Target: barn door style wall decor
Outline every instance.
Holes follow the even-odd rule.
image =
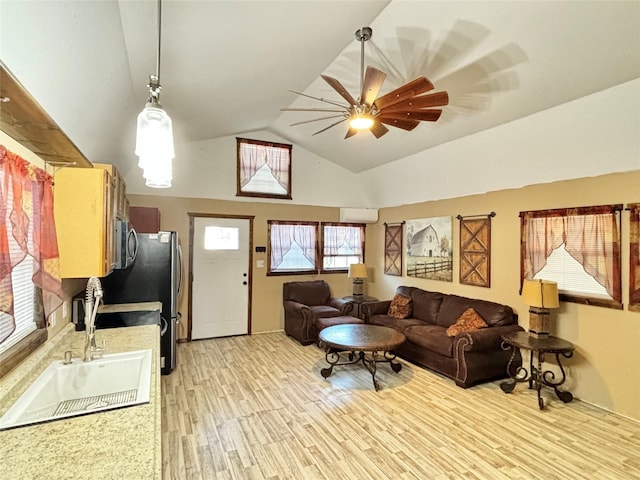
[[[436,217],[407,221],[406,239],[407,251],[407,276],[452,282],[453,272],[452,217]]]
[[[484,287],[490,287],[491,275],[491,218],[495,216],[495,211],[487,215],[481,215],[463,217],[459,214],[456,218],[460,220],[460,283],[468,285]]]
[[[630,212],[630,265],[629,288],[629,304],[628,309],[631,311],[640,312],[640,203],[626,205]]]
[[[384,273],[388,275],[402,276],[402,252],[403,226],[405,222],[402,222],[398,224],[389,225],[385,222],[385,238],[384,269]]]

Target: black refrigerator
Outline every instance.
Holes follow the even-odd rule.
[[[159,232],[157,233],[137,234],[137,251],[134,262],[125,270],[115,270],[101,281],[104,293],[103,301],[104,305],[158,301],[162,303],[161,320],[161,374],[169,374],[176,366],[177,325],[179,320],[178,303],[181,288],[182,258],[177,232]]]

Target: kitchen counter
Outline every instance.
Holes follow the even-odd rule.
[[[9,480],[48,479],[58,480],[87,478],[105,480],[144,480],[161,479],[161,395],[159,361],[159,327],[153,325],[99,330],[96,334],[97,341],[106,340],[107,354],[125,351],[153,349],[150,402],[145,404],[0,431],[0,478]],[[69,324],[57,335],[47,342],[4,378],[0,380],[0,416],[4,414],[22,393],[52,361],[62,359],[65,351],[71,350],[75,358],[81,357],[84,345],[84,332],[75,332],[73,324]]]

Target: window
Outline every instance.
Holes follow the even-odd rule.
[[[45,318],[61,305],[63,296],[59,274],[59,261],[53,211],[52,177],[44,171],[31,165],[24,159],[0,146],[0,224],[6,227],[0,229],[0,377],[46,340],[47,335]]]
[[[268,224],[269,228],[268,275],[305,274],[347,272],[350,263],[364,263],[365,226],[361,224],[333,223],[323,223],[320,231],[322,235],[322,247],[318,249],[319,228],[320,224],[316,222],[276,221],[269,220]]]
[[[291,157],[292,145],[284,144],[246,139],[237,137],[237,196],[261,197],[272,198],[291,199]]]
[[[350,264],[355,263],[364,263],[364,251],[365,229],[364,225],[358,224],[334,223],[323,223],[322,226],[322,268],[323,272],[346,272]]]
[[[239,246],[239,228],[234,227],[206,226],[204,234],[204,250],[238,250]]]
[[[317,234],[318,222],[293,222],[268,220],[269,238],[268,261],[268,275],[317,273]]]
[[[534,278],[557,281],[561,300],[621,309],[621,279],[620,224],[618,216],[623,205],[608,205],[601,206],[521,212],[521,280]]]

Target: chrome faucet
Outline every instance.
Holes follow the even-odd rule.
[[[98,277],[91,277],[87,284],[85,295],[85,334],[84,361],[88,362],[95,358],[99,357],[104,349],[104,342],[102,347],[97,347],[95,336],[95,320],[99,306],[103,296],[102,286]]]

